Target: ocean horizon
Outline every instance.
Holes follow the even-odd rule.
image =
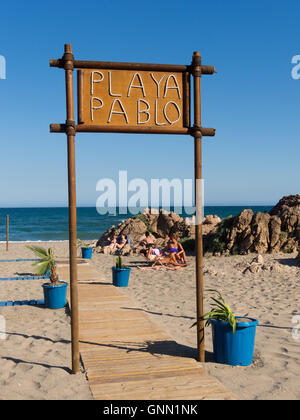
[[[9,242],[33,242],[46,241],[48,242],[67,241],[69,236],[68,213],[68,207],[8,207],[6,208],[0,208],[0,243],[6,242],[6,215],[9,215]],[[109,228],[113,225],[116,226],[121,223],[126,219],[135,216],[129,212],[124,215],[125,209],[120,207],[116,209],[116,214],[98,214],[96,207],[84,207],[79,206],[77,209],[77,237],[83,240],[96,240]],[[254,213],[261,212],[269,212],[274,206],[237,206],[204,206],[204,215],[213,214],[217,215],[222,219],[231,215],[235,216],[245,209],[252,209]],[[178,213],[182,218],[191,217],[191,212],[182,210],[174,206],[170,210]],[[139,212],[135,208],[135,213]]]

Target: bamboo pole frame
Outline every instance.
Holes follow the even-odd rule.
[[[84,123],[83,114],[83,74],[84,76],[83,70],[77,70],[77,98],[78,110],[77,108],[78,116],[78,124],[82,124]],[[78,131],[78,128],[76,128],[76,131]]]
[[[112,133],[117,132],[137,134],[167,134],[190,135],[194,136],[194,127],[190,128],[186,127],[174,129],[170,128],[150,127],[139,127],[131,126],[133,127],[115,126],[112,127],[104,125],[87,125],[82,123],[74,126],[77,133],[88,132],[95,133],[104,132],[108,132]],[[66,124],[50,124],[50,133],[65,133],[66,129]],[[215,135],[215,128],[208,128],[200,127],[199,130],[203,136],[207,136],[211,137]]]
[[[196,254],[196,297],[197,319],[197,341],[198,361],[205,362],[205,347],[204,326],[204,322],[202,318],[204,314],[203,305],[203,294],[204,290],[203,273],[203,249],[202,226],[202,146],[201,119],[201,57],[198,51],[194,53],[192,61],[194,82],[193,88],[194,92],[194,129],[193,133],[194,139],[194,158],[195,180],[195,187],[196,221],[195,232]]]
[[[179,65],[165,64],[143,63],[112,62],[100,61],[96,61],[74,60],[73,63],[74,68],[85,69],[101,69],[124,70],[156,71],[175,72],[184,72],[191,73],[193,65]],[[54,59],[50,59],[50,67],[64,68],[64,58],[58,60]],[[201,65],[201,74],[213,74],[216,72],[214,66],[209,66]]]
[[[76,189],[75,166],[75,133],[76,135],[74,116],[74,103],[73,80],[73,64],[74,58],[72,52],[72,46],[69,44],[65,44],[65,53],[63,58],[65,73],[66,99],[66,126],[65,130],[67,137],[68,163],[68,186],[69,208],[69,247],[70,285],[71,307],[71,326],[72,348],[72,372],[77,374],[80,370],[79,353],[79,326],[78,303],[77,267],[77,249],[76,245],[77,235],[76,204]]]
[[[105,132],[159,134],[168,134],[191,135],[194,139],[194,164],[196,223],[195,229],[196,259],[195,267],[196,275],[197,338],[197,358],[199,362],[205,362],[205,348],[203,310],[204,285],[203,276],[203,248],[202,225],[202,207],[203,203],[202,190],[202,136],[215,136],[215,128],[205,128],[201,126],[201,74],[211,75],[216,72],[214,66],[202,66],[200,52],[194,52],[191,65],[176,65],[160,64],[108,62],[100,61],[88,61],[74,60],[71,44],[65,44],[65,52],[62,58],[57,60],[50,60],[50,67],[56,67],[65,69],[67,119],[65,124],[50,124],[50,133],[66,133],[68,145],[68,180],[69,202],[69,238],[70,260],[71,310],[72,360],[72,372],[76,373],[80,371],[79,355],[78,295],[76,255],[76,233],[77,229],[76,212],[75,150],[75,132]],[[190,123],[190,106],[184,106],[184,127],[180,128],[140,127],[109,126],[99,125],[85,125],[83,119],[83,99],[82,95],[83,77],[83,69],[145,70],[150,71],[183,72],[185,80],[189,82],[183,86],[190,86],[190,76],[193,75],[194,123],[192,127]],[[74,120],[73,69],[78,68],[77,76],[78,124]],[[190,101],[190,93],[188,88],[184,93],[185,101]]]

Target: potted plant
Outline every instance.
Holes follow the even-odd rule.
[[[128,285],[130,273],[131,269],[122,264],[122,261],[121,256],[118,256],[116,260],[116,266],[112,267],[112,271],[113,285],[117,286],[118,287],[127,287]]]
[[[51,309],[56,309],[63,308],[66,303],[66,296],[68,283],[59,280],[56,270],[56,266],[54,253],[52,249],[50,248],[47,250],[43,248],[35,246],[26,246],[40,259],[33,264],[36,274],[43,276],[49,273],[49,277],[50,283],[45,283],[42,285],[44,293],[44,299],[45,307]]]
[[[211,324],[212,328],[213,349],[215,361],[218,363],[223,363],[235,366],[236,365],[248,366],[252,363],[253,359],[256,327],[259,323],[256,319],[245,316],[236,316],[232,311],[221,294],[221,293],[213,289],[207,289],[209,291],[217,294],[217,297],[211,297],[211,310],[201,318],[206,321],[206,326]],[[197,324],[195,322],[192,327]]]
[[[93,258],[92,257],[92,253],[93,247],[87,243],[82,241],[79,239],[77,239],[77,247],[80,248],[81,248],[82,258],[89,259]]]

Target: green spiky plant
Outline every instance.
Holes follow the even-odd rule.
[[[125,269],[125,267],[122,263],[122,261],[121,256],[117,256],[116,261],[116,268],[121,269]]]
[[[47,251],[45,248],[34,246],[27,246],[31,251],[40,259],[32,265],[35,269],[35,273],[42,276],[46,274],[49,270],[50,276],[49,281],[54,285],[58,283],[58,276],[56,270],[56,266],[54,252],[50,247]]]
[[[87,248],[91,247],[88,243],[83,241],[78,238],[76,243],[77,247],[77,248],[81,248],[82,247]]]
[[[206,289],[210,292],[217,293],[218,297],[219,298],[211,297],[212,302],[210,311],[203,315],[202,320],[206,320],[206,326],[210,325],[210,320],[213,319],[220,321],[228,322],[231,326],[234,334],[236,330],[236,318],[234,314],[222,296],[220,292],[214,289]],[[196,321],[191,327],[191,328],[198,323]]]

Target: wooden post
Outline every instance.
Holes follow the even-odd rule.
[[[6,251],[8,251],[9,245],[9,215],[6,215]]]
[[[202,141],[201,124],[201,58],[200,54],[197,50],[193,55],[192,64],[192,73],[194,77],[193,89],[194,93],[194,125],[193,129],[194,143],[195,185],[196,222],[195,231],[196,255],[196,295],[197,317],[197,357],[199,362],[205,362],[205,348],[204,325],[204,321],[200,318],[204,315],[203,304],[203,291],[204,287],[203,280],[203,251],[202,228],[202,170],[201,145]]]
[[[72,350],[72,372],[76,373],[80,371],[79,354],[79,333],[78,310],[78,297],[77,274],[77,250],[76,246],[77,234],[76,209],[76,190],[75,167],[75,132],[74,109],[73,74],[73,64],[74,58],[72,52],[72,46],[69,44],[65,44],[65,52],[62,60],[64,64],[66,89],[66,112],[67,116],[66,125],[66,129],[68,148],[68,186],[69,208],[69,255],[70,277],[71,314],[71,328]]]
[[[84,123],[83,116],[83,85],[84,81],[83,79],[84,75],[83,70],[77,70],[77,101],[78,107],[77,111],[78,115],[78,124],[82,124]]]

